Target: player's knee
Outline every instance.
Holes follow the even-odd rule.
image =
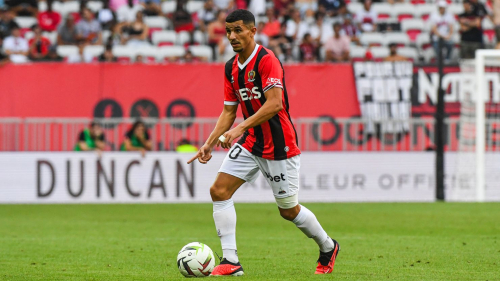
[[[214,201],[223,201],[227,200],[231,198],[231,194],[228,189],[214,183],[210,189],[210,194],[213,202]]]
[[[285,219],[285,220],[292,221],[296,218],[300,210],[300,206],[298,205],[294,207],[289,209],[285,209],[279,208],[280,213],[281,217]]]

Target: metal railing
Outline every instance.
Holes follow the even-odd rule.
[[[372,121],[360,118],[340,118],[322,117],[320,118],[298,118],[293,120],[295,126],[300,147],[302,151],[420,151],[431,150],[434,145],[434,118],[412,118],[408,120]],[[99,122],[104,130],[108,151],[119,150],[121,144],[126,133],[135,119],[128,118],[108,119],[72,118],[0,118],[0,151],[68,151],[73,150],[80,132],[87,127],[92,120]],[[182,139],[186,139],[195,145],[199,146],[203,144],[215,126],[217,118],[164,118],[162,119],[143,119],[147,126],[154,144],[153,150],[164,151],[175,150],[177,145]],[[445,124],[445,132],[446,150],[453,151],[457,149],[459,132],[458,119],[446,119]],[[500,146],[499,141],[489,141],[488,144],[496,147]],[[242,122],[239,118],[235,124]]]

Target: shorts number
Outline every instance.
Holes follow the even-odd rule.
[[[242,151],[242,148],[240,146],[236,146],[230,151],[229,156],[229,158],[233,159],[237,159],[237,158]],[[237,152],[235,151],[238,150]]]

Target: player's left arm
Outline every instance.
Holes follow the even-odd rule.
[[[282,94],[283,88],[273,87],[264,93],[266,100],[262,106],[255,114],[251,116],[234,128],[226,132],[224,135],[226,138],[225,142],[220,144],[224,148],[230,148],[233,141],[238,138],[246,131],[267,121],[277,114],[283,109]]]

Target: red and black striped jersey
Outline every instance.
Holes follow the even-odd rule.
[[[280,112],[264,123],[248,130],[243,135],[238,142],[242,146],[254,155],[271,160],[283,160],[300,154],[296,132],[289,113],[289,105],[287,91],[285,85],[284,71],[281,64],[272,51],[257,44],[250,57],[242,65],[238,60],[238,54],[226,63],[225,68],[225,98],[224,103],[227,105],[235,105],[240,104],[243,115],[245,119],[256,113],[266,101],[265,92],[273,87],[282,88],[282,98],[283,108]]]

